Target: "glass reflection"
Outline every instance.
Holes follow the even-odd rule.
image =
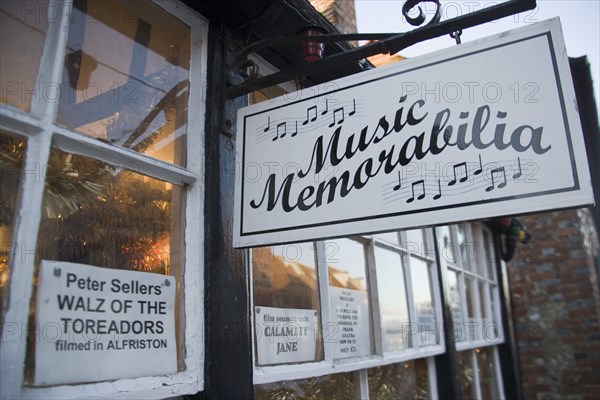
[[[339,374],[329,375],[298,380],[273,383],[254,386],[254,396],[256,400],[271,400],[294,399],[319,400],[345,400],[355,398],[355,382],[353,373],[341,373]]]
[[[182,194],[180,187],[126,170],[121,169],[102,162],[53,149],[48,164],[42,210],[42,220],[39,233],[40,257],[49,260],[74,262],[108,268],[136,270],[168,274],[174,262],[181,263],[181,243],[172,239],[179,239]]]
[[[58,122],[83,134],[163,160],[185,166],[185,145],[187,130],[187,103],[189,87],[190,33],[189,27],[148,1],[131,3],[112,0],[88,0],[74,3],[67,43],[67,54],[64,61],[61,95],[58,112]]]
[[[29,112],[31,108],[31,101],[40,102],[43,96],[47,95],[48,88],[40,88],[36,82],[45,40],[49,19],[58,19],[57,13],[57,7],[51,7],[48,1],[19,0],[21,1],[1,1],[0,6],[0,65],[0,101],[21,110]]]
[[[462,265],[463,269],[467,270],[471,270],[472,266],[471,258],[472,258],[470,253],[471,251],[470,243],[468,243],[467,230],[466,225],[460,224],[462,225],[457,225],[456,233],[457,235],[457,248],[459,252],[456,256],[458,262]]]
[[[402,245],[409,251],[421,254],[425,254],[426,250],[425,245],[424,231],[421,229],[414,229],[405,231],[406,237],[406,242]]]
[[[474,382],[474,378],[472,350],[457,352],[458,365],[460,376],[460,387],[463,400],[464,399],[476,399],[476,382]]]
[[[453,323],[456,328],[454,332],[456,341],[462,341],[466,340],[466,336],[462,332],[463,323],[462,308],[462,304],[460,294],[460,290],[458,278],[458,273],[449,269],[446,273],[447,273],[449,300],[449,305],[451,310]]]
[[[42,204],[42,217],[38,234],[36,260],[41,259],[77,263],[100,267],[166,274],[174,276],[177,284],[175,308],[175,320],[179,370],[183,369],[184,328],[183,289],[183,234],[182,223],[183,191],[181,187],[108,164],[97,160],[52,149],[49,158]],[[31,381],[35,353],[35,335],[29,335],[26,376]],[[36,297],[34,288],[31,307],[33,317]]]
[[[256,248],[252,251],[253,303],[255,308],[260,307],[271,307],[281,309],[312,310],[316,313],[317,326],[310,326],[310,340],[316,340],[316,347],[312,361],[323,360],[323,353],[320,317],[320,304],[314,246],[312,242],[286,245]],[[259,354],[258,340],[267,340],[261,330],[266,326],[263,321],[255,320],[255,345],[257,364],[262,357],[267,358],[266,354]]]
[[[490,347],[485,347],[487,348],[475,349],[476,353],[482,399],[485,400],[491,400],[500,398],[498,391],[498,382],[494,367],[493,358],[494,348]]]
[[[485,264],[487,267],[487,278],[492,281],[495,282],[494,265],[495,259],[494,248],[494,244],[492,236],[487,230],[483,230],[484,244],[485,252],[484,250]]]
[[[411,277],[414,301],[417,319],[418,329],[419,334],[418,337],[420,345],[433,345],[438,343],[439,339],[438,334],[439,332],[435,315],[434,308],[431,281],[429,266],[421,260],[411,257],[410,261],[411,269]]]
[[[390,243],[397,245],[399,245],[399,241],[398,232],[388,232],[384,233],[374,234],[374,238]]]
[[[467,313],[467,321],[471,323],[475,321],[476,317],[475,314],[476,310],[475,305],[476,298],[474,294],[474,280],[470,278],[465,276],[464,280],[465,288],[466,299]],[[477,340],[476,333],[480,330],[470,328],[465,325],[465,333],[469,340]]]
[[[16,252],[16,245],[13,243],[14,217],[17,212],[17,199],[20,188],[21,176],[24,161],[26,146],[25,141],[11,137],[1,132],[0,137],[0,247],[0,326],[2,326],[3,314],[9,281],[9,258]]]
[[[455,251],[453,245],[450,232],[450,228],[447,226],[442,226],[437,228],[436,227],[437,239],[438,243],[436,244],[440,250],[441,261],[444,263],[456,263],[456,258]]]
[[[333,358],[337,359],[368,355],[372,354],[373,345],[372,340],[370,311],[367,287],[366,264],[366,255],[364,245],[357,241],[349,239],[339,239],[326,242],[330,304],[330,313],[333,324],[330,331],[326,330],[325,335],[329,335],[329,339],[333,345]]]
[[[425,359],[421,359],[413,361],[368,369],[369,398],[373,399],[390,400],[424,400],[429,399],[427,363]]]
[[[408,334],[414,332],[409,329],[409,320],[404,275],[401,257],[398,253],[377,247],[375,249],[375,259],[377,275],[377,281],[383,338],[383,351],[387,352],[400,351],[411,346],[412,335]]]

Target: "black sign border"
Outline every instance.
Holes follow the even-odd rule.
[[[291,102],[287,106],[348,89],[380,80],[385,79],[435,65],[444,63],[469,56],[545,36],[547,37],[550,54],[560,102],[574,183],[572,187],[562,188],[514,196],[508,196],[497,198],[443,206],[412,210],[333,221],[315,223],[249,232],[244,232],[244,212],[244,204],[245,159],[247,127],[247,119],[251,117],[269,112],[276,109],[282,108],[282,106],[277,106],[256,113],[245,115],[243,123],[242,156],[241,174],[240,213],[240,237],[254,236],[255,235],[290,231],[294,230],[365,221],[449,209],[521,199],[566,192],[576,191],[580,189],[570,129],[554,46],[551,29],[549,31],[483,49],[478,50],[405,70],[396,72],[370,80]]]

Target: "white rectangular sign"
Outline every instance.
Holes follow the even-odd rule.
[[[167,374],[177,372],[177,364],[174,315],[174,306],[176,286],[174,277],[157,274],[95,267],[79,264],[42,260],[37,300],[36,317],[40,335],[35,348],[35,385],[43,385],[90,382],[114,379]]]
[[[256,345],[258,365],[269,365],[304,362],[316,360],[316,344],[318,339],[317,310],[295,309],[277,308],[257,306],[255,312]]]
[[[333,357],[337,359],[371,355],[370,323],[367,293],[362,291],[344,288],[333,287],[329,286],[330,302],[330,312],[336,326],[331,337],[328,341],[332,343]]]
[[[244,108],[238,111],[237,143],[238,176],[236,180],[234,246],[240,247],[289,242],[433,225],[593,204],[593,197],[584,144],[567,55],[558,18],[381,68],[371,70]]]

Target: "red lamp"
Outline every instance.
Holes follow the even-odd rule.
[[[324,48],[324,43],[309,41],[301,42],[301,46],[303,54],[303,57],[306,63],[310,63],[316,61],[321,60],[323,56]],[[317,26],[307,26],[298,32],[297,35],[302,36],[318,36],[329,33],[324,28]]]

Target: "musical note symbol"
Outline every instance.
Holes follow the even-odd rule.
[[[460,179],[461,183],[466,181],[468,178],[468,173],[467,169],[466,162],[462,162],[458,164],[453,165],[454,179],[447,184],[450,186],[452,186],[457,183],[457,171],[456,173],[457,168],[465,167],[464,168],[464,172],[465,176]]]
[[[344,107],[341,107],[335,110],[334,111],[333,117],[333,121],[329,126],[329,127],[333,127],[336,121],[336,113],[337,115],[340,111],[342,115],[342,116],[337,123],[340,124],[344,122],[345,115],[344,111]]]
[[[322,113],[321,115],[325,115],[328,111],[328,99],[325,99],[326,104],[326,108],[325,109]]]
[[[307,117],[306,121],[303,122],[303,125],[306,125],[309,121],[309,116],[311,111],[315,112],[314,113],[314,118],[313,116],[310,120],[310,122],[314,122],[317,118],[317,106],[315,105],[316,106],[311,106],[311,107],[307,109]]]
[[[482,173],[483,170],[482,163],[481,155],[479,153],[479,167],[474,173],[474,175],[478,175]]]
[[[518,157],[518,165],[519,171],[513,175],[513,179],[518,179],[522,174],[522,167],[520,161],[520,157]]]
[[[298,131],[298,122],[296,119],[295,123],[296,121],[295,125],[295,129],[294,133],[291,134],[291,137],[295,137],[297,135]]]
[[[354,115],[356,111],[356,106],[355,99],[353,99],[353,111],[350,112],[349,115],[350,116]]]
[[[438,193],[432,198],[435,200],[437,200],[442,197],[441,190],[441,182],[438,178]]]
[[[496,173],[500,173],[500,171],[503,175],[503,182],[497,185],[498,188],[503,188],[507,184],[506,180],[506,176],[505,167],[498,167],[500,168],[493,169],[491,172],[491,176],[492,184],[488,187],[485,190],[489,192],[495,188],[494,178],[494,174]]]
[[[398,171],[398,177],[399,183],[393,187],[393,190],[396,191],[400,189],[401,187],[401,182],[402,178],[401,175],[401,171]]]
[[[415,193],[414,187],[417,185],[421,185],[423,193],[416,198],[419,200],[420,200],[424,198],[425,197],[425,193],[424,180],[422,180],[412,183],[412,197],[407,200],[407,203],[411,203],[415,198]]]
[[[285,137],[287,128],[286,123],[287,122],[282,122],[277,125],[276,133],[278,134],[271,140],[275,141],[279,138],[281,138]],[[283,127],[283,132],[284,133],[280,134],[280,128]]]
[[[268,124],[266,128],[265,127],[264,132],[267,132],[270,128],[270,116],[268,116]]]

